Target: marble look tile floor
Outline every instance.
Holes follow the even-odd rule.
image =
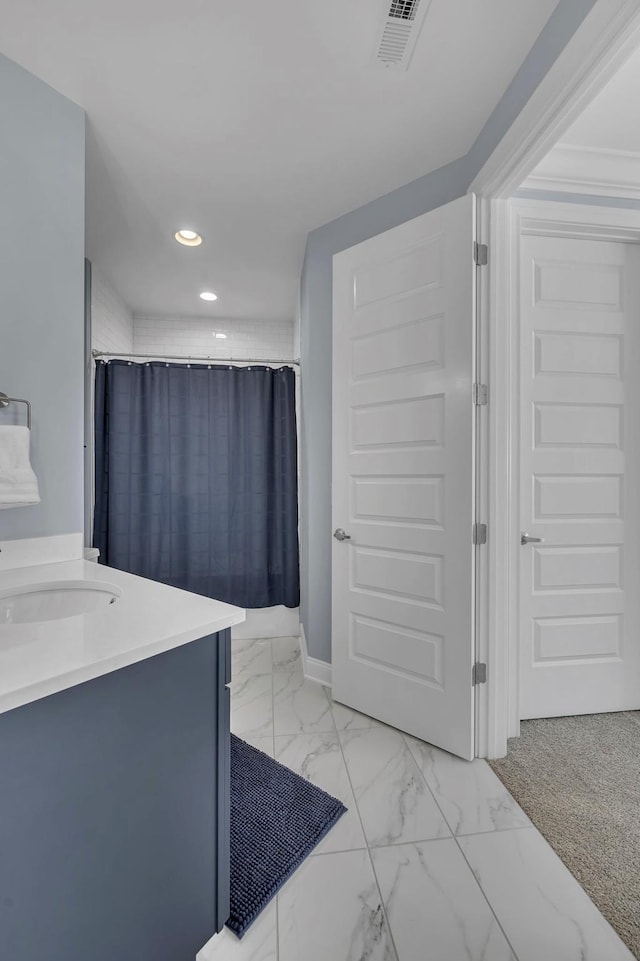
[[[303,677],[298,638],[233,642],[232,731],[342,800],[348,812],[277,895],[241,941],[225,929],[201,950],[197,961],[633,961],[632,955],[484,761],[465,762],[332,701],[329,690]]]

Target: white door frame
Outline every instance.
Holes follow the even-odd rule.
[[[487,662],[487,683],[476,688],[476,756],[493,758],[506,754],[507,738],[519,734],[517,666],[518,607],[516,570],[519,544],[518,430],[517,331],[511,320],[517,316],[517,239],[523,210],[529,209],[529,219],[546,221],[543,212],[531,212],[532,204],[516,205],[508,200],[598,92],[640,46],[640,9],[636,0],[598,0],[587,17],[526,104],[471,185],[478,198],[478,229],[480,241],[489,245],[489,267],[480,273],[478,300],[480,314],[479,375],[489,386],[489,404],[485,411],[479,455],[479,505],[487,519],[489,533],[486,554],[479,564],[477,660]],[[613,221],[609,208],[587,207],[593,232],[607,231],[607,239],[636,239],[640,212],[619,209]],[[568,204],[565,216],[586,228],[589,224],[578,219],[577,205]],[[562,217],[557,207],[546,223]]]

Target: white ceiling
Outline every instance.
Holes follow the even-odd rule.
[[[372,63],[376,33],[390,0],[113,0],[99,4],[78,0],[0,0],[0,50],[87,110],[87,253],[136,312],[239,318],[283,319],[293,316],[306,232],[466,153],[556,5],[553,0],[433,0],[408,72],[387,71]],[[182,248],[171,238],[181,225],[199,230],[206,240],[199,249]],[[205,306],[197,295],[204,288],[218,291],[219,302]]]
[[[631,57],[586,109],[579,118],[562,138],[563,143],[584,146],[601,150],[620,151],[640,154],[640,125],[637,119],[640,100],[640,51],[636,51]]]

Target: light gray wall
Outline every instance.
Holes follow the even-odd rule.
[[[0,540],[77,532],[83,530],[83,362],[84,340],[84,111],[10,60],[0,55],[0,208],[3,217],[0,235],[0,391],[12,396],[27,397],[33,404],[32,463],[40,482],[41,505],[0,511]],[[24,422],[24,407],[0,411],[0,423]]]
[[[301,464],[301,619],[310,656],[325,661],[331,661],[331,446],[332,257],[336,253],[465,194],[471,183],[594,4],[596,0],[560,0],[559,4],[467,155],[312,232],[308,238],[301,279],[301,371],[302,393],[301,420],[302,427]]]

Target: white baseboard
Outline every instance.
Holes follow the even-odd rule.
[[[275,606],[270,608],[254,609],[246,610],[246,621],[232,628],[232,637],[239,640],[292,636],[298,636],[300,631],[299,614],[299,609],[290,609],[283,606]]]
[[[304,676],[309,679],[320,683],[327,687],[331,688],[332,684],[332,668],[331,664],[309,656],[304,628],[300,622],[300,641]]]

